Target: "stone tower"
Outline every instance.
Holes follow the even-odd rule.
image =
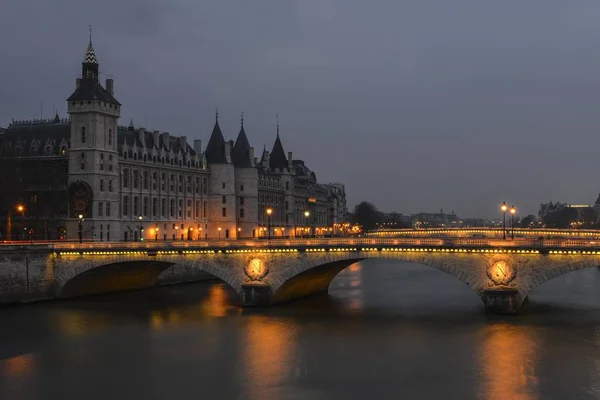
[[[232,158],[235,168],[235,186],[236,202],[237,238],[249,238],[259,236],[256,230],[258,223],[258,171],[255,164],[254,150],[250,145],[244,129],[244,121],[242,112],[241,127],[232,152]]]
[[[120,116],[120,104],[113,96],[113,79],[107,79],[105,88],[99,82],[99,65],[92,43],[90,29],[90,40],[82,64],[81,78],[77,78],[75,91],[68,99],[68,112],[71,118],[70,131],[69,166],[69,222],[67,228],[68,239],[75,239],[78,235],[78,216],[82,215],[84,219],[82,230],[84,239],[100,238],[96,235],[100,230],[100,225],[108,225],[108,232],[112,221],[114,235],[113,240],[117,238],[119,205],[119,188],[117,140],[117,123]]]

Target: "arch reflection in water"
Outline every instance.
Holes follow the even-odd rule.
[[[297,341],[296,335],[297,331],[296,325],[293,320],[287,319],[279,320],[275,318],[255,315],[246,317],[243,326],[245,334],[241,336],[240,348],[243,349],[241,375],[244,389],[243,398],[250,399],[280,399],[289,394],[289,383],[291,374],[295,370],[296,350],[294,345]]]
[[[339,274],[331,283],[330,292],[333,297],[341,297],[347,300],[347,309],[352,313],[361,313],[364,308],[363,268],[361,262],[358,262],[351,265]]]
[[[525,326],[516,326],[504,323],[486,325],[482,332],[484,336],[479,355],[479,362],[482,372],[480,394],[481,398],[498,399],[535,400],[539,398],[536,392],[538,384],[538,380],[535,367],[538,360],[539,349],[533,338],[533,328]]]

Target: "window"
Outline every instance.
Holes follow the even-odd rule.
[[[240,198],[240,205],[244,205],[244,198],[242,195]]]
[[[175,191],[174,187],[175,179],[175,175],[173,174],[171,174],[170,179],[170,191],[173,192]]]
[[[240,185],[240,191],[244,191],[244,185],[242,185],[244,184]]]
[[[286,190],[289,190],[289,182],[286,182],[286,186],[285,184],[286,187]]]
[[[133,216],[135,216],[139,215],[139,198],[138,196],[134,196],[133,199]]]
[[[98,202],[98,215],[99,217],[103,216],[104,205],[103,202]]]
[[[81,156],[80,165],[80,169],[83,170],[85,169],[85,154],[82,153]]]
[[[244,210],[242,207],[240,210],[240,218],[244,218],[245,212],[244,214]]]
[[[192,191],[191,177],[189,176],[187,176],[187,193],[191,193]]]
[[[195,214],[196,218],[200,218],[201,217],[200,212],[200,201],[196,201],[195,204]]]
[[[161,215],[162,217],[166,217],[166,199],[162,199],[161,202]]]
[[[113,171],[113,167],[112,163],[113,159],[112,155],[109,155],[109,162],[108,169],[109,171]]]
[[[143,200],[143,216],[148,216],[148,209],[149,201],[148,197],[144,197]]]
[[[112,145],[112,129],[109,129],[108,132],[108,144],[109,146]]]
[[[152,189],[155,190],[157,189],[157,180],[158,176],[157,172],[153,172],[152,185]]]
[[[222,204],[226,204],[227,203],[227,199],[226,196],[222,196]]]
[[[85,143],[86,139],[86,129],[85,127],[81,127],[81,143]]]
[[[183,216],[183,200],[180,199],[178,202],[178,214],[179,218],[182,218]]]
[[[129,169],[124,169],[123,172],[123,186],[124,188],[128,188],[129,184]]]
[[[197,178],[195,180],[195,194],[199,194],[200,190],[200,180],[201,179]]]
[[[111,205],[108,201],[106,204],[106,214],[105,214],[108,218],[111,214]]]
[[[222,189],[225,189],[226,187],[226,186],[225,182],[222,182]]]
[[[203,194],[206,194],[207,192],[207,180],[205,177],[203,180],[202,188]]]
[[[170,216],[173,217],[175,216],[175,201],[176,200],[172,199],[170,201]]]
[[[207,211],[207,201],[204,201],[203,204],[203,214],[206,219]]]
[[[287,201],[285,201],[285,211],[288,211],[289,207],[289,202]]]
[[[153,198],[152,203],[152,216],[155,217],[157,216],[157,210],[158,200],[155,198]]]
[[[129,212],[129,196],[124,196],[123,199],[123,208],[122,212],[123,216],[128,216]]]
[[[191,200],[187,200],[187,217],[190,218],[191,218],[191,210],[192,212],[191,208],[192,204]]]
[[[104,154],[100,154],[100,170],[104,170]]]
[[[108,191],[111,192],[113,191],[113,186],[112,182],[114,181],[110,180],[109,179],[108,186]]]
[[[227,210],[224,206],[222,209],[222,217],[226,217],[226,210]]]
[[[143,173],[143,189],[146,190],[148,189],[149,183],[148,185],[149,179],[148,173],[149,172],[145,171]]]
[[[102,178],[100,181],[100,190],[101,192],[104,191],[104,181]]]
[[[139,184],[139,172],[138,170],[134,170],[133,173],[133,188],[136,189],[138,188]],[[137,214],[136,212],[135,214]]]
[[[178,177],[178,190],[180,194],[183,190],[183,186],[182,185],[183,181],[183,177],[184,176],[180,175]]]

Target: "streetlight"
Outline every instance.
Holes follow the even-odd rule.
[[[155,241],[158,241],[158,235],[159,229],[157,225],[155,228]]]
[[[308,217],[310,216],[310,212],[308,210],[304,212],[305,219],[305,223],[308,228]],[[310,237],[310,233],[309,231],[309,235]]]
[[[272,239],[271,238],[271,216],[273,212],[273,210],[270,206],[266,209],[266,213],[268,217],[268,240]]]
[[[506,239],[506,232],[505,228],[506,220],[505,215],[506,211],[508,208],[504,200],[501,206],[501,210],[503,214],[503,239]]]
[[[241,232],[241,228],[238,227],[237,231],[238,231],[237,239],[240,239]]]
[[[221,227],[218,227],[218,237],[220,241],[221,235]]]
[[[175,225],[175,236],[173,240],[176,240],[177,239],[178,227],[179,226]]]
[[[514,239],[514,216],[516,212],[516,209],[514,205],[512,205],[510,210],[511,216],[511,239],[515,240]]]
[[[142,215],[139,215],[138,220],[139,218],[139,224],[141,224],[137,227],[139,228],[140,241],[143,241],[143,237],[144,229],[142,222],[143,218]]]
[[[82,231],[83,229],[83,216],[84,215],[80,214],[78,216],[79,219],[78,224],[78,233],[79,241],[80,245],[82,243],[83,235]]]

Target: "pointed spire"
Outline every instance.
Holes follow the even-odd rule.
[[[241,114],[241,131],[245,130],[244,129],[244,111],[242,111]]]
[[[84,58],[83,63],[86,64],[98,64],[98,62],[92,43],[92,29],[90,24],[89,26],[89,42]]]
[[[218,109],[216,109],[215,114],[215,123],[211,135],[204,153],[207,161],[210,164],[218,164],[227,163],[225,155],[225,141],[218,122]]]
[[[241,124],[240,131],[233,147],[232,156],[233,163],[237,167],[251,167],[252,165],[250,154],[250,145],[245,132],[244,127],[244,113],[242,110],[241,115]]]
[[[277,134],[277,138],[279,138],[279,115],[277,112],[276,116],[276,120]]]

